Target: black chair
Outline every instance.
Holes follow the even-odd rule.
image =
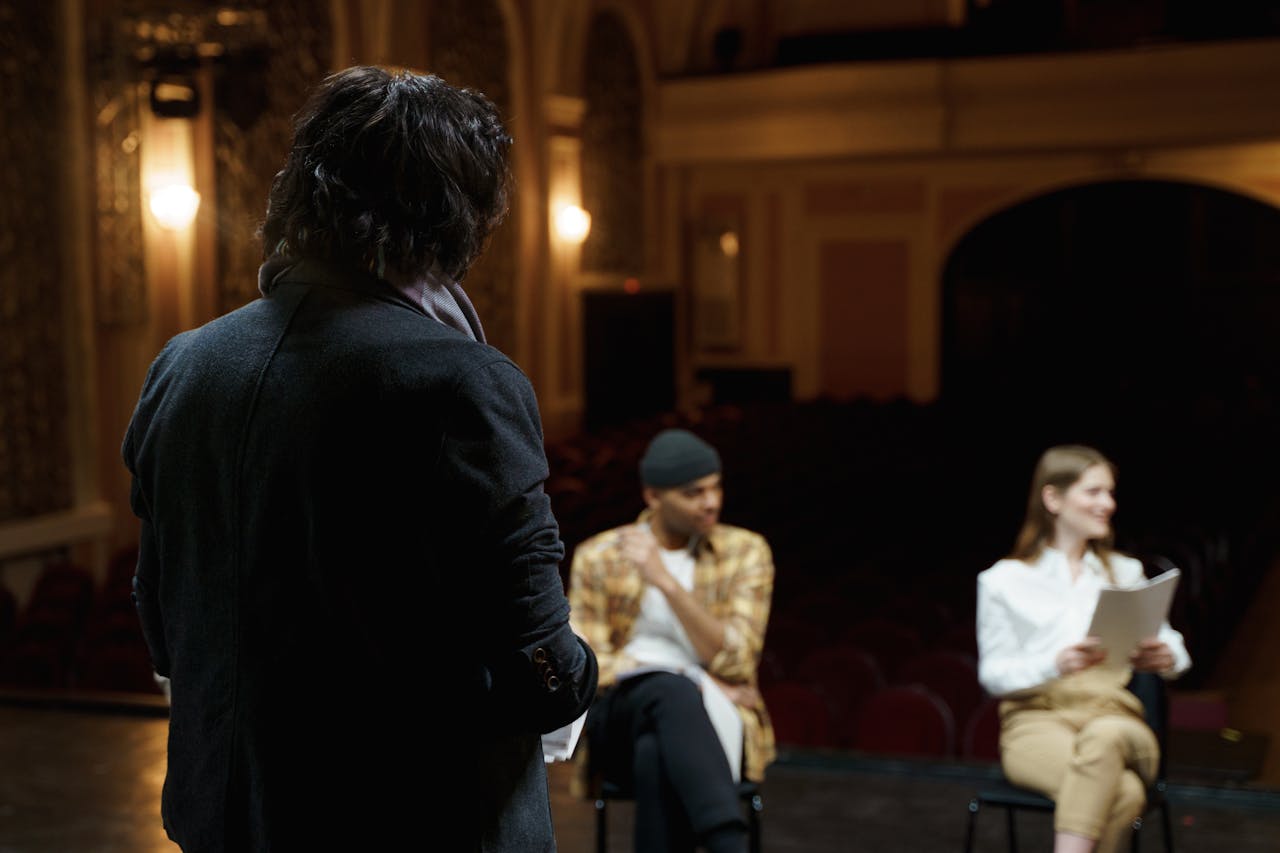
[[[1135,673],[1127,688],[1142,700],[1146,721],[1155,734],[1160,748],[1160,762],[1155,783],[1148,787],[1145,813],[1134,821],[1131,848],[1136,853],[1140,850],[1140,838],[1145,816],[1157,810],[1161,812],[1165,853],[1173,852],[1172,823],[1167,796],[1165,773],[1167,738],[1168,699],[1164,682],[1158,675],[1147,673]],[[1005,812],[1010,853],[1018,853],[1015,812],[1021,810],[1052,813],[1055,807],[1054,801],[1036,792],[1015,786],[1003,780],[977,792],[968,805],[969,815],[964,847],[965,853],[972,853],[977,816],[984,806],[1004,808]]]
[[[607,853],[607,805],[609,801],[626,800],[633,799],[633,792],[612,782],[605,781],[600,784],[594,802],[596,814],[596,853]],[[763,810],[763,803],[758,783],[744,780],[737,785],[738,794],[746,806],[750,853],[761,853],[761,834],[760,815]]]

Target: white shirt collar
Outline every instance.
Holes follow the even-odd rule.
[[[1051,568],[1057,572],[1069,572],[1068,560],[1065,552],[1046,544],[1042,548],[1042,552],[1036,563],[1042,567]],[[1099,578],[1106,578],[1106,571],[1101,559],[1094,550],[1091,548],[1086,550],[1083,560],[1084,565],[1089,569],[1091,574]]]

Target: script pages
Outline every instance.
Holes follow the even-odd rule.
[[[1107,653],[1106,660],[1099,666],[1121,669],[1128,665],[1129,656],[1140,641],[1156,636],[1166,620],[1180,576],[1180,571],[1174,568],[1154,578],[1128,588],[1105,587],[1101,590],[1087,636],[1096,636]]]

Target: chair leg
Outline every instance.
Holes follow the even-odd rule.
[[[749,845],[750,853],[761,853],[761,823],[760,818],[763,808],[762,798],[759,794],[755,794],[750,798],[748,812]]]
[[[1005,808],[1006,815],[1007,831],[1010,853],[1017,853],[1018,849],[1015,814],[1013,808]]]
[[[1170,809],[1168,800],[1166,798],[1161,804],[1162,821],[1163,829],[1165,853],[1173,853],[1173,829]]]
[[[607,820],[606,809],[607,805],[602,796],[594,800],[594,806],[596,814],[596,853],[606,853],[607,849]]]
[[[973,797],[968,804],[968,811],[969,813],[965,838],[964,853],[972,853],[975,831],[975,827],[977,815],[980,809],[980,803],[977,797]]]

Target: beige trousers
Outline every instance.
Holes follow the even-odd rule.
[[[1033,696],[1001,703],[1001,760],[1006,777],[1014,784],[1041,792],[1055,801],[1054,830],[1098,840],[1097,853],[1118,853],[1127,842],[1132,822],[1141,815],[1146,803],[1146,787],[1155,779],[1160,751],[1154,735],[1143,719],[1141,702],[1117,682],[1119,676],[1103,672],[1085,671],[1051,683]]]

